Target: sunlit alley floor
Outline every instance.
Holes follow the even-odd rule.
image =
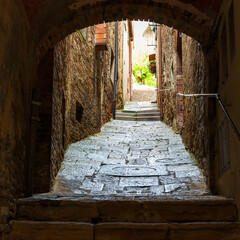
[[[195,162],[185,148],[180,136],[172,131],[170,127],[161,122],[145,122],[123,121],[115,120],[104,125],[100,133],[73,144],[69,147],[66,153],[64,162],[58,175],[53,190],[56,193],[73,193],[91,196],[105,195],[110,196],[143,196],[190,195],[203,195],[207,194],[206,187],[204,179]]]

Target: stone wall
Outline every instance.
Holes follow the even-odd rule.
[[[0,118],[0,223],[6,223],[7,219],[12,212],[11,203],[13,198],[23,196],[26,189],[26,171],[28,151],[28,126],[30,122],[31,88],[31,82],[35,76],[33,56],[29,42],[30,34],[30,28],[21,1],[14,1],[2,0],[0,3],[0,34],[1,38],[0,45]]]
[[[195,158],[196,158],[201,169],[203,169],[204,174],[207,178],[207,181],[209,181],[209,170],[208,137],[208,98],[201,97],[199,98],[192,97],[190,98],[184,97],[184,128],[182,134],[183,140],[185,144],[188,148],[190,152],[194,154]],[[182,44],[183,50],[183,57],[182,61],[183,77],[184,81],[183,82],[184,93],[209,93],[208,87],[209,73],[208,64],[205,56],[199,43],[190,37],[183,34]]]
[[[176,76],[176,66],[175,35],[175,30],[166,26],[162,25],[161,28],[161,34],[162,56],[162,85],[163,111],[164,121],[169,125],[175,130],[177,130],[177,110],[176,99],[177,85],[175,80]]]
[[[100,51],[96,53],[97,55],[97,78],[99,82],[100,86],[100,91],[101,91],[100,95],[101,117],[101,121],[100,125],[105,123],[109,121],[110,120],[112,116],[113,102],[113,92],[114,80],[115,62],[116,64],[115,57],[115,23],[109,23],[107,24],[108,28],[108,47],[107,51]]]
[[[124,59],[123,61],[124,51],[126,51],[127,50],[123,48],[124,34],[125,29],[124,25],[124,21],[119,21],[118,24],[118,74],[117,83],[116,102],[116,109],[121,109],[124,103],[123,97],[123,81],[124,81],[123,77]]]
[[[129,31],[128,26],[126,21],[121,21],[122,32],[121,40],[122,38],[121,47],[123,50],[120,54],[122,53],[121,65],[122,65],[121,73],[122,79],[122,86],[121,84],[122,90],[122,103],[124,106],[125,102],[130,101],[130,73],[129,75],[130,69],[130,56],[129,58],[130,52],[130,48],[128,39]]]
[[[95,48],[95,29],[93,26],[83,30],[87,43],[86,43],[78,32],[71,35],[60,42],[55,48],[55,60],[53,90],[53,118],[52,141],[52,160],[51,179],[53,180],[57,173],[63,160],[64,153],[68,145],[100,131],[101,126],[112,118],[113,91],[115,62],[115,23],[108,23],[108,42],[106,51],[97,51]],[[121,95],[118,94],[118,102],[121,102]]]
[[[75,5],[73,0],[67,2],[65,1],[51,2],[41,1],[19,0],[13,1],[1,0],[0,7],[1,36],[0,57],[1,73],[0,84],[1,88],[0,101],[0,127],[0,136],[1,142],[0,147],[1,175],[0,173],[1,183],[1,196],[10,196],[10,192],[15,196],[21,196],[25,191],[26,186],[27,166],[27,156],[29,151],[28,137],[30,121],[31,95],[31,91],[37,81],[37,72],[38,64],[54,45],[78,27],[83,27],[92,25],[100,22],[125,18],[135,19],[139,18],[146,19],[152,18],[156,22],[164,22],[170,25],[175,24],[175,26],[192,34],[197,36],[204,41],[212,28],[207,23],[212,21],[204,21],[205,15],[200,12],[198,16],[192,13],[189,18],[182,17],[186,10],[185,8],[186,4],[181,4],[181,7],[174,12],[175,6],[171,5],[153,4],[149,1],[140,4],[129,2],[115,2],[113,6],[111,1],[103,2],[99,1],[83,2]],[[206,27],[201,27],[198,23],[203,22],[207,24]],[[214,16],[210,18],[215,19],[215,14],[211,13]]]
[[[162,87],[164,91],[162,93],[163,103],[163,120],[175,130],[181,134],[186,147],[194,156],[207,179],[207,183],[209,184],[210,176],[208,136],[208,99],[202,98],[184,98],[183,105],[183,127],[179,128],[177,112],[178,111],[177,92],[177,78],[179,78],[177,70],[177,44],[176,40],[177,32],[173,29],[163,25],[161,27],[162,62]],[[183,83],[183,93],[208,93],[208,63],[199,43],[190,37],[184,34],[181,34],[182,48],[182,58],[180,59],[182,71]],[[160,103],[159,92],[158,97],[158,102]]]
[[[240,69],[239,65],[240,61],[240,30],[239,26],[240,18],[240,1],[236,0],[233,1],[229,0],[224,0],[221,10],[222,20],[218,29],[217,32],[218,39],[215,46],[218,48],[219,56],[218,55],[219,63],[219,79],[217,88],[223,102],[238,132],[240,132],[240,111],[239,102],[240,80]],[[239,211],[238,216],[240,216],[240,189],[239,185],[240,177],[240,163],[239,159],[240,153],[240,142],[230,125],[227,122],[226,117],[218,104],[216,107],[217,116],[215,124],[215,128],[219,131],[215,135],[215,143],[218,143],[214,146],[215,154],[212,159],[215,159],[215,175],[217,191],[225,196],[236,199],[238,204],[238,209]],[[211,73],[214,71],[211,64]],[[225,125],[225,131],[221,128]]]

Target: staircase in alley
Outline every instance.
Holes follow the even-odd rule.
[[[157,103],[145,102],[126,102],[126,103],[123,110],[117,110],[116,113],[116,120],[136,121],[160,121],[160,110],[157,105]]]
[[[240,240],[240,225],[237,221],[237,208],[234,200],[212,195],[207,189],[203,177],[194,160],[186,150],[179,135],[173,132],[170,127],[159,121],[154,122],[148,121],[129,121],[115,120],[104,125],[100,133],[70,145],[66,153],[64,161],[56,179],[52,192],[33,196],[29,198],[21,199],[17,202],[15,216],[11,223],[10,240],[126,240]]]

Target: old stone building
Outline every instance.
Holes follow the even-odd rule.
[[[158,26],[158,44],[157,55],[158,65],[157,72],[159,89],[158,94],[158,102],[162,111],[161,115],[162,119],[176,131],[180,132],[186,146],[189,150],[196,158],[207,179],[208,184],[210,184],[210,162],[207,136],[208,132],[208,127],[207,123],[208,119],[208,102],[206,98],[202,97],[185,97],[176,95],[179,92],[187,94],[209,93],[209,71],[207,62],[200,43],[188,36],[164,25]]]
[[[98,50],[95,44],[96,32],[95,26],[86,28],[79,32],[74,33],[59,43],[55,48],[55,53],[53,89],[53,113],[52,136],[52,155],[51,159],[52,165],[52,180],[55,176],[63,159],[63,154],[70,143],[80,140],[88,136],[99,132],[101,125],[110,120],[112,116],[113,92],[113,86],[114,82],[112,78],[114,70],[114,66],[113,62],[115,57],[115,23],[110,23],[106,25],[107,31],[107,45],[105,50]],[[40,179],[46,179],[41,176]]]
[[[105,24],[106,34],[105,44],[104,49],[102,43],[98,47],[97,38],[96,27],[94,26],[79,30],[67,37],[55,46],[53,51],[48,54],[40,64],[39,75],[38,90],[39,100],[43,105],[39,110],[39,117],[41,122],[37,126],[37,132],[36,157],[33,181],[34,188],[33,193],[48,192],[63,160],[65,150],[72,143],[99,132],[102,125],[107,122],[112,118],[113,101],[113,93],[115,64],[115,23]],[[121,94],[121,78],[119,78],[117,100],[117,107],[121,106],[122,99]],[[118,68],[121,69],[121,60]],[[118,31],[121,32],[121,24]],[[51,98],[53,100],[51,105]]]
[[[240,197],[239,131],[240,127],[239,91],[240,31],[238,27],[240,12],[240,2],[236,0],[217,0],[193,1],[189,0],[123,1],[108,1],[91,0],[87,2],[76,0],[13,0],[0,0],[0,196],[0,239],[106,239],[222,239],[235,240],[240,239],[239,213]],[[75,41],[81,43],[79,36],[64,38],[79,29],[83,29],[90,26],[87,38],[91,48],[93,36],[93,26],[105,22],[119,21],[123,19],[145,19],[171,27],[160,32],[168,56],[162,54],[161,60],[160,76],[158,80],[159,88],[174,88],[173,93],[164,92],[165,98],[159,93],[159,101],[164,103],[162,112],[164,120],[180,131],[187,146],[196,156],[208,176],[208,182],[211,192],[223,196],[194,196],[190,197],[180,196],[171,198],[157,197],[152,199],[140,198],[113,199],[109,196],[104,199],[90,198],[70,198],[56,194],[49,197],[45,195],[25,199],[32,194],[32,189],[37,192],[46,192],[50,189],[52,178],[57,171],[57,164],[50,172],[51,159],[62,157],[63,148],[80,137],[71,129],[74,123],[81,132],[81,121],[91,121],[93,129],[87,132],[82,128],[83,134],[88,134],[98,129],[102,123],[108,121],[110,108],[106,103],[111,101],[111,72],[112,54],[109,50],[96,56],[98,63],[96,72],[86,62],[96,57],[91,53],[81,60],[90,77],[83,79],[76,62],[81,56],[73,52]],[[58,132],[63,132],[55,142],[62,150],[50,152],[51,140]],[[187,98],[186,94],[208,94],[216,94],[197,98],[191,97]],[[78,89],[78,77],[90,85]],[[99,93],[97,97],[84,102],[81,97]],[[61,77],[56,71],[60,64],[65,65]],[[101,110],[94,105],[94,99],[103,104]],[[88,49],[87,45],[80,43],[81,50]],[[70,57],[73,65],[71,70],[68,65]],[[71,82],[65,82],[71,74],[73,78]],[[67,47],[71,55],[64,55]],[[66,134],[63,124],[70,129]],[[114,31],[114,22],[108,30]],[[38,120],[41,126],[36,134]],[[38,177],[40,181],[33,181],[33,176]],[[91,111],[95,112],[94,118],[89,115]],[[229,116],[223,111],[222,102]],[[167,52],[171,52],[174,56],[170,58]],[[173,44],[167,40],[170,35]],[[109,61],[107,68],[102,65]],[[103,72],[108,77],[101,78]],[[54,113],[61,113],[52,116],[52,108]],[[176,103],[170,103],[174,97]],[[53,121],[55,129],[51,131]],[[175,76],[175,82],[170,81]],[[59,79],[65,79],[60,84]],[[73,98],[68,98],[71,93]],[[89,104],[93,104],[90,110]],[[31,159],[35,159],[34,165]]]

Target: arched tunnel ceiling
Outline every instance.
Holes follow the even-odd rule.
[[[38,56],[42,55],[55,44],[69,34],[78,29],[106,21],[106,22],[120,20],[128,18],[131,19],[149,20],[164,24],[177,29],[196,39],[206,47],[209,43],[212,29],[221,4],[222,0],[120,0],[44,0],[22,0],[31,26],[34,40],[38,49]]]

